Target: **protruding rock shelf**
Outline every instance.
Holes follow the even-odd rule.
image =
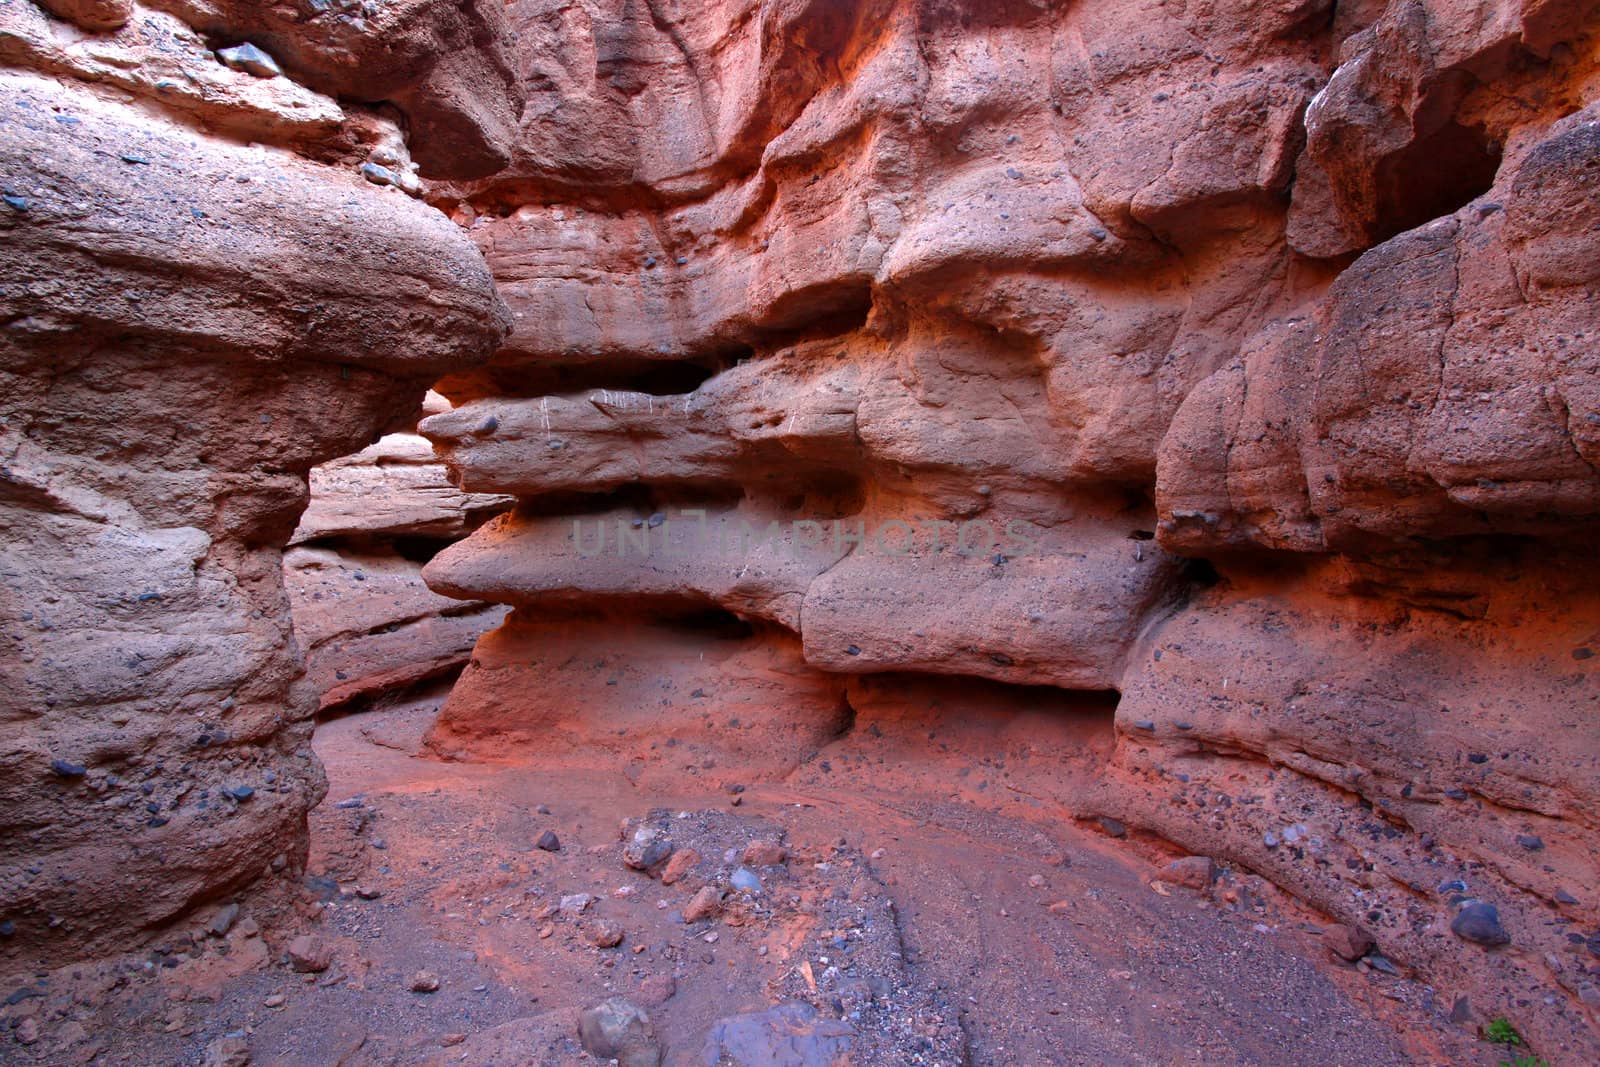
[[[509,738],[603,748],[639,778],[696,768],[671,736],[712,761],[742,759],[738,731],[704,731],[692,691],[746,693],[756,648],[784,661],[758,723],[770,771],[794,761],[828,722],[838,675],[942,676],[1121,693],[1114,752],[1082,783],[1058,787],[1065,810],[1258,870],[1485,1013],[1513,1003],[1539,1048],[1594,1057],[1600,981],[1573,934],[1600,922],[1592,812],[1600,798],[1595,567],[1582,548],[1600,529],[1600,447],[1595,10],[1588,2],[1355,4],[881,3],[643,10],[597,2],[586,22],[509,10],[528,105],[503,171],[431,192],[478,241],[514,316],[511,336],[489,364],[440,384],[458,408],[422,423],[464,491],[515,495],[519,505],[431,561],[424,576],[439,593],[514,606],[510,622],[481,643],[431,737],[438,752],[489,757]],[[1466,941],[1449,931],[1467,897],[1498,907],[1510,945]],[[708,612],[749,628],[681,669],[672,642],[699,649]]]
[[[946,706],[967,710],[948,743],[970,752],[1002,732],[1031,817],[1108,833],[1117,849],[1182,848],[1173,885],[1249,868],[1315,908],[1333,959],[1415,978],[1441,1027],[1508,1016],[1549,1063],[1600,1063],[1600,564],[1600,6],[1593,0],[1165,3],[1152,0],[578,0],[257,3],[238,0],[0,1],[0,591],[8,672],[0,701],[0,962],[17,971],[136,944],[165,920],[269,872],[295,877],[322,777],[308,746],[312,716],[467,666],[423,745],[441,774],[544,757],[624,791],[702,788],[725,773],[783,790],[840,781],[930,742]],[[426,384],[449,398],[417,423]],[[990,778],[939,794],[968,804]]]
[[[310,501],[284,557],[284,575],[297,635],[323,711],[352,709],[450,674],[465,664],[478,637],[505,619],[506,607],[451,599],[429,590],[422,580],[422,566],[434,555],[515,502],[510,496],[464,493],[452,487],[427,441],[411,433],[389,434],[361,452],[317,466],[310,473]],[[443,398],[430,394],[424,409],[437,413],[449,409]]]

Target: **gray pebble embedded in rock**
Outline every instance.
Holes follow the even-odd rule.
[[[620,1067],[661,1067],[662,1052],[649,1017],[644,1011],[626,999],[617,996],[581,1012],[578,1025],[579,1037],[584,1050],[603,1060],[616,1060]]]
[[[51,771],[62,778],[80,778],[86,775],[86,768],[82,765],[59,759],[53,759],[50,765]]]
[[[670,858],[674,849],[672,843],[650,828],[643,827],[635,832],[623,851],[623,862],[630,868],[643,871],[651,871],[665,864]]]
[[[210,921],[207,928],[212,935],[220,937],[226,935],[233,926],[239,914],[240,909],[237,903],[229,903],[220,908]]]
[[[748,868],[741,866],[731,875],[730,884],[736,889],[754,895],[760,895],[762,886],[759,876]]]
[[[270,55],[251,43],[246,42],[239,45],[219,50],[218,55],[220,60],[230,68],[248,73],[258,77],[267,78],[280,76],[282,71],[278,64]]]
[[[1509,944],[1512,940],[1500,922],[1497,907],[1481,901],[1473,901],[1464,906],[1451,923],[1450,930],[1462,939],[1489,947]]]
[[[390,169],[374,163],[368,162],[362,164],[359,169],[362,176],[372,184],[397,186],[399,181],[398,175]]]

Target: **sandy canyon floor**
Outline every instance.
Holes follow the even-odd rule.
[[[445,762],[416,754],[439,702],[427,698],[323,724],[316,739],[332,788],[312,818],[310,870],[253,913],[215,912],[147,955],[59,970],[3,992],[11,1035],[0,1061],[21,1064],[469,1065],[473,1067],[596,1063],[577,1040],[580,1011],[621,995],[648,1011],[667,1064],[1199,1065],[1312,1063],[1332,1065],[1497,1064],[1508,1057],[1448,1020],[1449,996],[1405,977],[1333,963],[1316,922],[1261,880],[1224,871],[1206,891],[1167,883],[1154,845],[1052,820],[1016,786],[1028,768],[974,759],[955,728],[946,744],[934,731],[915,766],[897,741],[853,730],[781,783],[740,783],[736,770],[716,769],[673,790],[643,790],[627,774],[528,762],[492,765]],[[760,882],[754,893],[732,890],[712,917],[697,916],[704,885],[724,886],[741,868]]]

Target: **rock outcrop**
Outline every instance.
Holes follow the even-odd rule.
[[[422,565],[441,548],[467,535],[490,517],[514,504],[513,497],[463,493],[453,488],[427,441],[411,433],[394,433],[355,454],[320,465],[310,472],[310,500],[284,556],[284,575],[297,635],[323,710],[353,706],[445,676],[465,664],[478,637],[504,619],[505,607],[449,598],[429,590],[421,578]],[[432,393],[424,410],[448,411],[449,403]]]
[[[294,870],[300,821],[322,787],[306,738],[318,699],[334,705],[447,670],[489,622],[427,743],[450,759],[499,758],[533,750],[654,784],[726,770],[805,781],[829,744],[853,774],[916,743],[946,694],[1015,735],[1035,729],[1061,780],[1019,771],[1037,808],[1253,869],[1328,915],[1435,988],[1456,1022],[1507,1014],[1552,1063],[1600,1060],[1600,826],[1600,572],[1590,558],[1600,516],[1600,8],[1591,0],[1249,0],[1233,4],[1106,0],[819,0],[242,3],[225,0],[0,2],[0,225],[14,269],[0,284],[0,526],[13,681],[0,704],[0,795],[13,810],[0,871],[0,951],[10,963],[104,948],[272,865]],[[403,437],[432,381],[453,405],[420,423],[439,461]],[[303,678],[280,567],[288,570],[313,677]]]
[[[426,566],[437,592],[513,606],[507,625],[483,640],[432,734],[437,751],[487,756],[510,735],[625,758],[635,779],[740,759],[741,730],[706,704],[724,687],[759,736],[766,771],[802,764],[817,739],[850,727],[851,675],[878,674],[891,690],[939,675],[1120,694],[1115,744],[1090,787],[1062,785],[1062,806],[1256,869],[1337,919],[1373,932],[1383,952],[1484,1014],[1511,1013],[1548,1055],[1594,1058],[1600,988],[1585,940],[1600,921],[1593,820],[1600,721],[1594,689],[1596,569],[1584,556],[1600,500],[1595,291],[1598,282],[1596,5],[1579,1],[1200,4],[928,0],[650,5],[595,0],[578,6],[510,5],[511,57],[526,103],[504,170],[429,192],[478,242],[513,313],[512,334],[488,365],[441,381],[456,408],[422,423],[464,491],[514,495],[520,503]],[[1497,906],[1509,945],[1466,942],[1450,926],[1471,900]]]
[[[8,271],[0,286],[0,591],[6,628],[6,684],[0,699],[0,798],[8,808],[0,867],[0,958],[9,972],[132,945],[167,918],[274,869],[295,874],[305,853],[305,815],[325,788],[308,740],[317,703],[292,633],[279,559],[306,503],[306,471],[414,419],[427,382],[484,358],[506,332],[505,312],[477,249],[441,214],[358,173],[370,152],[403,143],[394,121],[293,80],[229,67],[212,51],[222,30],[129,3],[12,2],[0,6],[0,231]],[[284,59],[327,44],[303,26],[275,40]],[[358,53],[338,61],[357,79],[365,61]]]

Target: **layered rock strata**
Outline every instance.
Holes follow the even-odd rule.
[[[449,674],[465,664],[477,637],[503,620],[507,608],[452,599],[428,590],[421,577],[422,566],[439,549],[463,537],[515,501],[511,497],[463,493],[451,487],[428,442],[412,433],[395,433],[353,455],[325,463],[310,471],[310,500],[284,556],[284,575],[296,632],[324,711],[354,707]],[[433,393],[425,410],[446,411],[449,405]]]
[[[252,19],[170,4],[193,22],[132,3],[0,4],[0,237],[8,267],[0,291],[0,598],[4,602],[6,681],[0,700],[0,797],[10,814],[0,835],[0,960],[13,971],[132,945],[163,920],[273,870],[295,874],[305,849],[305,814],[325,788],[308,740],[318,697],[304,678],[281,577],[281,552],[306,504],[306,471],[413,420],[427,382],[485,357],[505,333],[505,312],[477,250],[438,212],[360,175],[370,152],[405,148],[395,120],[285,76],[230,68],[215,50],[249,37]],[[274,40],[287,70],[334,58],[315,27],[305,23]],[[368,59],[340,50],[336,65],[358,79]]]
[[[443,380],[456,409],[422,423],[465,491],[513,494],[519,506],[436,558],[424,573],[438,592],[513,605],[510,622],[482,642],[432,737],[439,751],[484,754],[506,734],[601,738],[641,774],[702,770],[740,736],[698,710],[726,664],[732,691],[749,693],[752,647],[783,657],[783,731],[757,716],[767,769],[798,765],[839,723],[836,675],[883,674],[891,687],[928,674],[1121,693],[1114,747],[1089,789],[1063,784],[1064,805],[1260,871],[1341,921],[1371,928],[1388,958],[1432,982],[1461,1019],[1511,1014],[1547,1055],[1593,1058],[1600,1044],[1593,811],[1600,726],[1593,689],[1597,453],[1597,13],[1583,1],[1161,4],[897,0],[649,6],[596,1],[577,6],[513,3],[511,61],[527,103],[503,171],[431,191],[478,242],[513,313],[513,332],[487,367]],[[746,628],[720,653],[631,688],[620,705],[592,692],[639,647],[701,649],[709,615]],[[1472,943],[1451,925],[1475,901],[1497,907],[1510,944]]]

